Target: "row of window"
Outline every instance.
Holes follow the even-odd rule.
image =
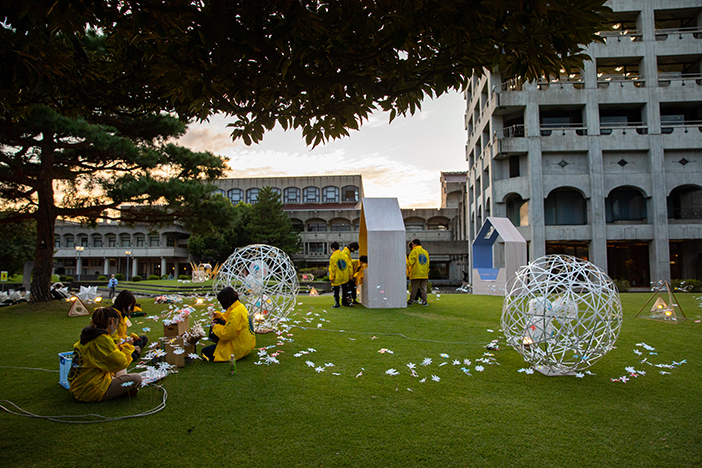
[[[583,225],[588,223],[586,200],[578,190],[562,188],[551,191],[544,202],[544,225]],[[615,223],[620,221],[635,222],[647,222],[648,218],[647,209],[647,202],[642,192],[637,189],[629,187],[621,187],[611,191],[609,196],[605,198],[605,217],[606,223]],[[702,220],[702,189],[691,186],[683,186],[673,190],[667,200],[668,218],[678,220]],[[524,200],[518,195],[514,195],[507,200],[506,206],[507,216],[515,226],[528,226],[528,208],[529,200]],[[477,222],[474,214],[472,221],[478,230],[482,225],[482,214],[479,208]],[[490,216],[486,209],[485,217]]]
[[[346,186],[340,189],[335,186],[327,186],[321,189],[318,187],[310,186],[302,189],[295,187],[289,187],[281,191],[279,188],[272,187],[273,191],[282,197],[282,202],[286,204],[299,203],[354,202],[359,201],[359,188],[355,186]],[[244,202],[250,204],[254,204],[257,202],[260,188],[250,188],[245,191],[242,189],[234,188],[226,191],[220,189],[215,192],[230,199],[233,204]]]
[[[55,234],[55,248],[72,248],[78,246],[100,248],[106,247],[111,248],[140,247],[160,247],[160,236],[155,236],[135,235],[133,239],[131,235],[122,233],[119,237],[113,234],[103,236],[99,234],[94,234],[89,237],[86,235],[78,235],[77,237],[72,234],[59,235]],[[171,237],[166,237],[166,247],[176,247],[176,239]]]

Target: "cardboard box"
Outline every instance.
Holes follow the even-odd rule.
[[[164,336],[169,337],[176,337],[180,336],[186,332],[190,329],[189,324],[189,317],[185,317],[184,321],[180,322],[170,325],[164,325]]]
[[[166,352],[165,361],[170,364],[180,368],[185,366],[185,360],[189,354],[196,352],[196,345],[190,343],[184,347],[182,335],[176,337],[165,337],[161,338],[161,348]],[[183,353],[175,353],[182,348]]]

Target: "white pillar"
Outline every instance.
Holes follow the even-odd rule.
[[[134,276],[138,274],[138,262],[136,257],[133,257],[132,260],[132,276]]]
[[[174,263],[174,275],[175,279],[178,279],[179,275],[179,262],[176,260]]]
[[[161,276],[166,275],[167,277],[168,273],[166,270],[166,259],[165,257],[161,257]]]
[[[108,275],[109,267],[109,259],[105,257],[104,260],[103,273],[106,277]]]

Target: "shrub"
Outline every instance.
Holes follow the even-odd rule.
[[[691,279],[679,280],[681,279],[675,279],[671,281],[671,286],[674,291],[683,292],[702,292],[702,281]]]
[[[308,273],[313,275],[315,279],[319,279],[329,275],[326,267],[311,267],[309,268],[304,268],[299,270],[299,273],[303,274]]]
[[[98,276],[97,280],[100,281],[107,281],[107,277],[103,275],[99,276]]]
[[[156,275],[150,275],[148,278],[148,280],[160,280],[161,278],[160,276]]]
[[[190,280],[191,278],[190,276],[186,275],[179,275],[178,279],[181,280]]]
[[[124,275],[120,274],[122,273],[117,273],[115,276],[115,278],[119,281],[124,281],[125,279]]]
[[[74,278],[69,276],[61,275],[59,277],[59,281],[63,283],[69,283],[74,281]]]
[[[168,279],[168,275],[162,275],[161,278],[162,280],[166,280]]]
[[[631,286],[629,281],[625,279],[615,279],[613,281],[619,292],[627,292],[630,288]]]
[[[132,283],[133,282],[138,282],[142,280],[142,277],[140,275],[136,275],[131,278]]]
[[[326,282],[330,281],[329,276],[325,276],[321,278],[320,281],[322,281]]]

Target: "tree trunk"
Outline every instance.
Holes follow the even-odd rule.
[[[57,214],[54,200],[52,164],[53,166],[53,158],[50,152],[43,148],[42,155],[42,174],[37,179],[36,185],[38,200],[38,205],[36,213],[37,245],[36,243],[34,266],[32,273],[31,294],[31,302],[47,302],[53,299],[50,291],[51,279],[53,268],[54,240],[54,231]]]

